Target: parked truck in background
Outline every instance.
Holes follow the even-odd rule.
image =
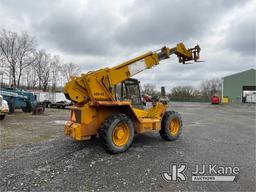
[[[0,120],[3,120],[8,112],[9,112],[9,109],[7,101],[3,99],[2,95],[0,95]]]
[[[71,105],[71,102],[65,98],[65,95],[61,92],[34,92],[34,93],[37,97],[38,102],[39,102],[43,103],[44,107],[49,108],[49,107],[58,108],[66,108],[66,107]]]

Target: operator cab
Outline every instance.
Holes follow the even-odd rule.
[[[136,79],[131,78],[124,81],[123,82],[116,86],[117,100],[123,101],[127,101],[127,100],[131,102],[132,106],[136,108],[144,108],[144,105],[142,101],[140,87],[140,81]]]

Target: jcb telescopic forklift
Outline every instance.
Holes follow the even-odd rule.
[[[182,129],[182,120],[179,114],[173,111],[166,111],[168,107],[166,103],[154,102],[153,107],[146,110],[137,108],[132,104],[138,104],[141,100],[139,81],[130,77],[158,65],[160,61],[169,58],[171,54],[176,54],[180,63],[184,64],[188,61],[198,61],[200,49],[198,45],[190,49],[186,49],[183,43],[179,43],[173,48],[164,47],[159,50],[153,52],[149,52],[111,68],[105,68],[89,72],[78,77],[73,77],[66,84],[64,88],[64,93],[67,99],[71,100],[75,104],[71,108],[71,116],[70,120],[66,122],[64,130],[65,134],[76,140],[87,140],[99,135],[105,149],[110,153],[120,153],[125,151],[131,146],[135,133],[142,133],[150,131],[159,131],[162,138],[168,141],[173,141],[177,139],[181,133]]]

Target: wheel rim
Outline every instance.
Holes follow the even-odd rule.
[[[180,127],[180,122],[178,118],[173,118],[175,119],[172,119],[170,124],[169,127],[170,133],[173,135],[177,135],[179,131]]]
[[[112,135],[112,140],[115,145],[120,147],[124,145],[128,142],[130,134],[129,131],[129,127],[124,123],[119,123],[114,129]]]

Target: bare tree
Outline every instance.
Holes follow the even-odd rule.
[[[60,70],[61,70],[60,61],[60,59],[58,55],[54,55],[51,60],[51,68],[52,76],[51,80],[52,84],[52,90],[53,92],[56,90],[57,84],[57,80],[60,78],[58,78]]]
[[[26,84],[27,88],[30,88],[35,89],[39,81],[36,70],[35,71],[34,62],[33,65],[32,65],[27,68],[26,68],[25,72],[26,76]]]
[[[33,54],[35,46],[35,39],[26,33],[26,32],[19,34],[15,32],[3,30],[0,33],[0,53],[1,59],[7,67],[9,70],[11,81],[11,82],[15,87],[19,87],[20,85],[21,78],[23,74],[24,69],[31,65],[34,61],[34,54]]]
[[[172,98],[190,98],[198,96],[198,91],[196,91],[193,87],[189,86],[180,86],[172,88],[170,96]]]
[[[44,50],[40,50],[36,52],[35,55],[36,55],[36,59],[33,65],[34,70],[35,69],[38,79],[38,88],[41,89],[42,87],[42,81],[43,71],[45,67],[42,66],[45,65],[44,61],[44,57],[47,57],[47,55]]]
[[[45,91],[47,90],[49,83],[50,79],[50,75],[52,64],[52,60],[51,55],[43,50],[39,50],[36,54],[36,59],[34,63],[34,68],[37,74],[37,75],[39,82],[39,89],[43,89]]]
[[[31,74],[30,79],[31,88],[34,89],[36,88],[34,87],[36,87],[39,80],[35,69],[34,68],[32,64],[31,71],[30,76]]]
[[[157,94],[156,88],[155,85],[148,83],[149,84],[144,84],[143,88],[144,86],[143,93],[146,94],[151,95],[152,96]]]
[[[79,66],[71,62],[72,63],[63,64],[61,68],[61,71],[63,75],[66,79],[67,81],[73,76],[74,76],[78,75],[81,70]]]
[[[222,93],[221,92],[221,86],[222,82],[220,78],[214,78],[212,79],[206,80],[202,82],[201,83],[200,87],[201,91],[203,97],[208,98],[209,98],[214,95]]]

